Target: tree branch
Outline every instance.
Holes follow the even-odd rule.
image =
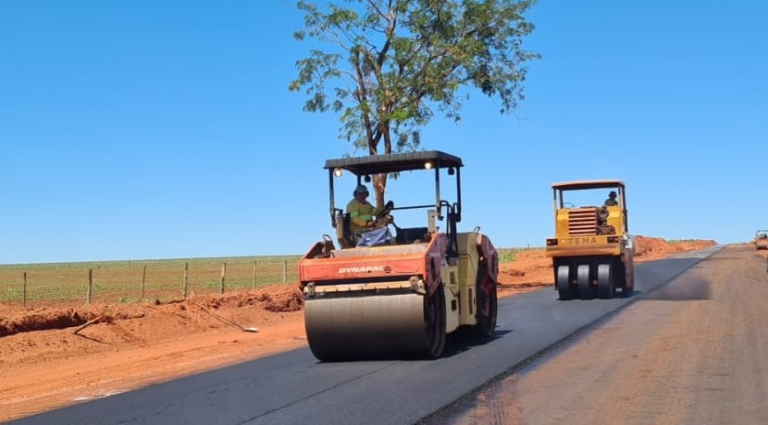
[[[353,57],[353,63],[358,79],[358,85],[359,101],[361,105],[367,104],[367,88],[365,85],[365,79],[360,64],[360,48],[358,48]],[[369,113],[366,108],[363,107],[361,117],[364,124],[364,129],[366,136],[369,141],[373,140],[371,129],[371,123]]]

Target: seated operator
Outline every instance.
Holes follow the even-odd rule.
[[[605,200],[604,205],[605,206],[615,206],[619,205],[619,204],[616,198],[617,198],[617,194],[614,190],[609,193],[609,197]]]
[[[346,212],[350,215],[350,231],[357,234],[380,227],[384,226],[389,223],[385,220],[382,220],[377,224],[376,216],[386,210],[390,210],[393,206],[392,200],[386,204],[385,208],[381,209],[375,207],[366,200],[369,195],[368,189],[362,184],[356,187],[353,193],[354,198],[347,204]]]

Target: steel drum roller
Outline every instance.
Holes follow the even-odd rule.
[[[305,326],[310,349],[317,358],[323,360],[334,360],[361,357],[369,358],[397,356],[419,356],[428,351],[430,337],[425,319],[425,296],[412,292],[357,293],[343,292],[322,294],[305,300]]]

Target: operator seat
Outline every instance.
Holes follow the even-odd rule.
[[[337,239],[341,248],[344,249],[354,247],[355,243],[354,236],[350,229],[350,223],[351,219],[349,213],[342,213],[341,211],[337,211],[335,219],[336,219],[336,227]]]

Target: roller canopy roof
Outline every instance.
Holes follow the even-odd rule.
[[[587,180],[556,183],[552,185],[553,189],[565,190],[586,189],[597,189],[606,188],[625,187],[625,183],[620,180],[614,180],[608,179],[606,180]]]
[[[338,168],[347,170],[357,175],[363,175],[399,172],[404,171],[425,169],[425,163],[429,162],[433,163],[431,168],[463,167],[462,160],[455,156],[439,151],[420,151],[418,152],[401,153],[378,155],[372,155],[360,157],[352,157],[327,160],[324,168],[332,170]]]

